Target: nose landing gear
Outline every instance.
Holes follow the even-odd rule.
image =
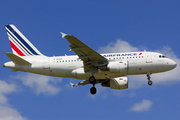
[[[149,87],[150,86],[151,86],[153,82],[150,80],[148,82]]]
[[[149,76],[153,73],[147,73],[148,85],[151,86],[153,82],[149,79],[152,77]]]

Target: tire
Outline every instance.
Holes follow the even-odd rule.
[[[95,87],[91,87],[90,92],[92,95],[96,94],[96,88]]]
[[[152,81],[150,79],[148,82],[149,87],[150,86],[152,85]]]
[[[94,76],[91,76],[89,79],[89,83],[91,84],[95,84],[95,80],[96,81]]]

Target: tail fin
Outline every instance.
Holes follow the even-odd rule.
[[[14,54],[18,56],[29,56],[42,55],[38,50],[24,35],[13,25],[5,25],[5,26],[8,36],[11,46],[13,53]]]

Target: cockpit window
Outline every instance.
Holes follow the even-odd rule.
[[[167,57],[163,55],[159,55],[159,58],[167,58]]]

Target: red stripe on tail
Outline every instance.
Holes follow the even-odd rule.
[[[16,51],[17,54],[18,52],[18,55],[23,56],[24,56],[26,55],[22,53],[9,39],[12,49]]]

